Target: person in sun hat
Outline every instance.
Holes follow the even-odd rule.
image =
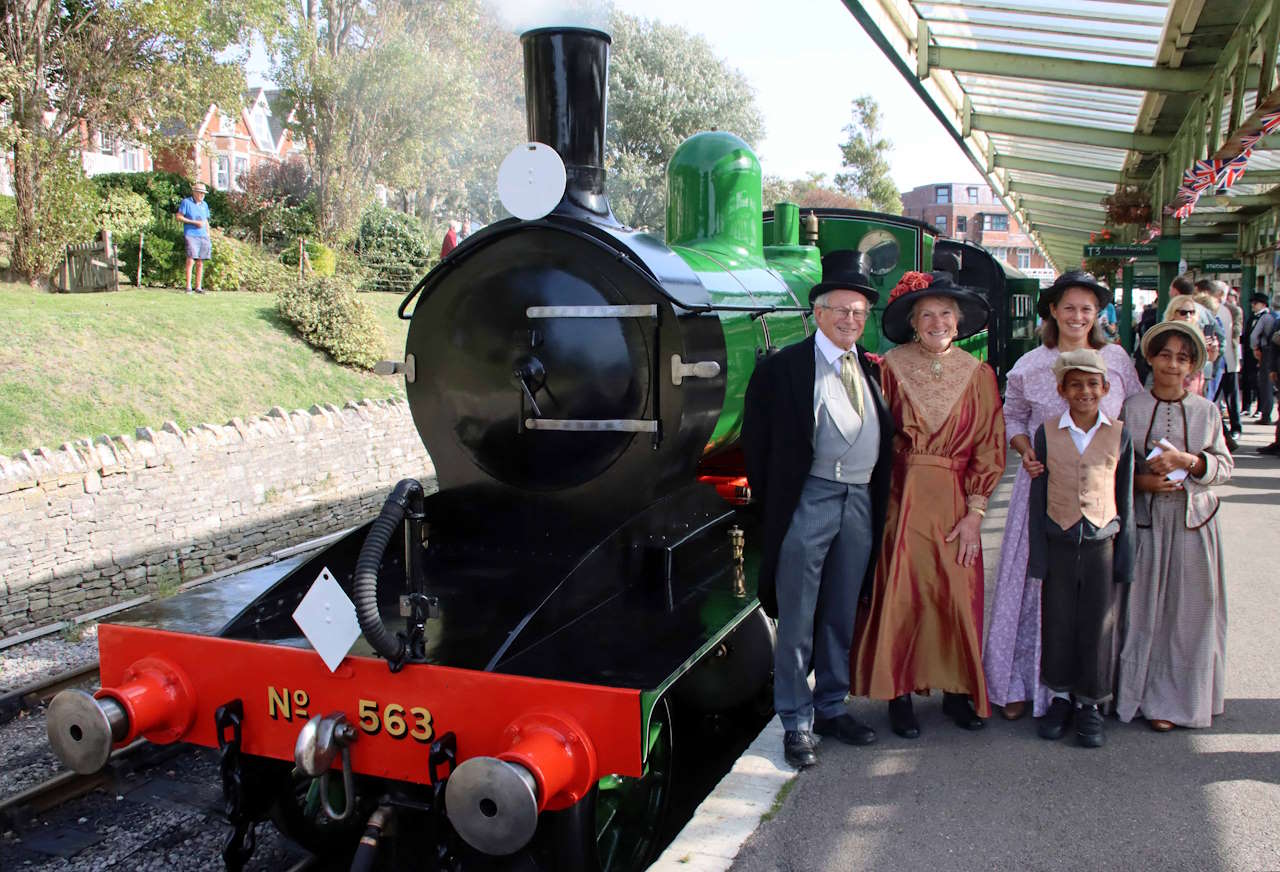
[[[209,233],[210,208],[205,199],[207,188],[203,182],[196,181],[192,186],[192,194],[181,201],[175,217],[183,227],[186,256],[186,290],[188,294],[193,293],[192,281],[193,264],[195,268],[195,284],[194,293],[202,294],[203,263],[211,257],[211,241]]]
[[[921,733],[910,695],[932,689],[943,691],[943,712],[963,729],[981,729],[989,709],[981,659],[983,600],[983,568],[979,528],[990,496],[1005,467],[1004,429],[995,372],[953,343],[983,330],[990,310],[984,298],[955,284],[948,272],[907,272],[894,289],[882,317],[882,333],[898,345],[885,354],[880,383],[895,427],[893,474],[880,558],[852,659],[853,694],[888,701],[891,726],[897,735],[914,740]]]
[[[751,376],[744,402],[742,442],[750,487],[763,508],[762,556],[758,588],[764,611],[778,619],[773,702],[784,727],[784,751],[787,762],[800,769],[816,764],[814,732],[859,746],[876,741],[875,732],[849,715],[844,704],[849,690],[849,656],[859,595],[871,576],[887,503],[893,423],[879,389],[878,371],[857,343],[879,297],[857,251],[831,251],[822,260],[822,281],[808,295],[818,329],[811,337],[762,359]],[[807,679],[811,662],[816,682],[811,692]]]
[[[1086,272],[1066,272],[1040,293],[1036,308],[1042,319],[1041,345],[1019,358],[1008,374],[1004,402],[1004,418],[1009,444],[1022,458],[1010,497],[1007,522],[998,564],[989,628],[983,655],[988,693],[1007,719],[1020,718],[1030,707],[1038,718],[1048,711],[1051,693],[1040,680],[1041,637],[1040,579],[1028,574],[1028,501],[1032,479],[1044,474],[1043,458],[1037,456],[1031,441],[1037,428],[1049,421],[1057,421],[1067,409],[1066,401],[1059,395],[1052,366],[1060,353],[1085,348],[1098,350],[1108,367],[1111,390],[1100,402],[1101,411],[1113,420],[1119,418],[1124,399],[1143,390],[1133,362],[1120,345],[1107,342],[1098,323],[1099,313],[1112,296],[1111,291]]]
[[[1140,713],[1154,730],[1164,733],[1177,727],[1206,727],[1224,710],[1227,615],[1224,550],[1217,518],[1219,501],[1212,489],[1230,479],[1235,464],[1226,446],[1220,416],[1212,402],[1186,389],[1186,377],[1203,366],[1207,356],[1203,336],[1194,322],[1170,320],[1153,327],[1143,338],[1142,351],[1154,370],[1152,388],[1125,400],[1122,417],[1135,440],[1134,509],[1136,529],[1135,565],[1127,605],[1116,702],[1117,716],[1126,723]]]

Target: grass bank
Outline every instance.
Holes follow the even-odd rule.
[[[185,427],[262,414],[271,407],[306,408],[315,403],[404,396],[401,377],[382,377],[342,367],[303,343],[277,315],[273,295],[229,293],[192,296],[170,289],[128,289],[115,293],[56,295],[16,284],[0,283],[0,454],[12,455],[18,451],[101,434],[132,434],[140,425],[157,428],[170,419]],[[408,323],[396,319],[399,295],[367,294],[360,297],[375,311],[386,336],[388,360],[402,357]]]

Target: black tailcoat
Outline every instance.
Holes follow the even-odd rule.
[[[745,397],[742,438],[747,473],[753,496],[764,509],[763,551],[758,583],[758,596],[767,614],[777,617],[775,576],[780,549],[813,461],[815,361],[815,336],[785,348],[759,362],[749,382]],[[863,595],[869,591],[885,521],[890,485],[894,423],[881,393],[878,367],[867,359],[866,352],[859,347],[859,359],[880,424],[880,452],[870,480],[872,516],[872,556],[863,580]]]

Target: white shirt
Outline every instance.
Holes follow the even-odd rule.
[[[838,395],[843,396],[848,404],[850,412],[856,416],[856,412],[852,412],[852,402],[843,388],[842,373],[842,357],[848,352],[838,346],[820,330],[815,333],[815,365],[821,362],[825,362],[836,378],[841,387]],[[823,401],[823,383],[827,374],[818,369],[815,379],[815,389],[813,399],[814,418],[816,423]],[[863,381],[863,397],[868,396],[860,364],[854,368],[856,377]],[[856,345],[850,349],[858,360],[858,351]]]
[[[1074,444],[1079,454],[1083,455],[1099,428],[1105,424],[1109,426],[1111,422],[1103,412],[1099,409],[1097,421],[1087,432],[1080,429],[1072,419],[1070,411],[1064,412],[1059,421],[1059,428],[1068,430]]]

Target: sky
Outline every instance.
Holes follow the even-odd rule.
[[[742,72],[756,92],[758,104],[765,118],[766,136],[757,146],[764,173],[791,179],[815,170],[833,176],[841,170],[839,145],[846,137],[842,130],[851,120],[852,99],[869,92],[881,106],[883,133],[894,143],[890,158],[893,180],[904,191],[926,183],[981,181],[981,175],[840,0],[790,0],[786,3],[740,0],[615,0],[615,6],[630,14],[676,24],[703,36],[722,59]],[[517,28],[564,22],[564,0],[489,0],[489,4]]]
[[[981,175],[840,0],[790,0],[784,3],[749,0],[614,0],[617,7],[631,14],[681,26],[706,38],[719,57],[743,73],[754,90],[765,120],[766,136],[757,148],[764,173],[790,179],[802,178],[809,172],[825,172],[829,178],[841,171],[839,143],[846,139],[843,129],[851,120],[851,100],[869,92],[881,106],[882,132],[894,145],[889,157],[894,181],[902,192],[927,183],[981,181]],[[552,24],[585,24],[599,26],[604,22],[588,0],[484,0],[516,30]],[[260,45],[251,53],[249,84],[259,84],[268,65]]]

